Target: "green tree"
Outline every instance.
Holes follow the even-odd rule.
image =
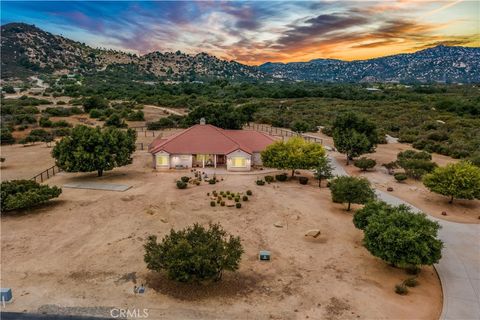
[[[293,132],[302,133],[307,132],[309,128],[309,124],[304,121],[298,120],[296,121],[294,121],[291,126],[291,130],[295,131]]]
[[[85,112],[89,113],[91,109],[104,109],[108,108],[108,101],[105,99],[101,97],[97,96],[91,96],[93,97],[86,98],[83,103],[83,105]]]
[[[321,181],[324,179],[329,179],[333,177],[333,169],[334,169],[330,162],[330,160],[325,156],[323,156],[319,161],[316,167],[315,168],[314,176],[318,181],[319,179],[319,187],[321,187]]]
[[[374,215],[385,212],[386,213],[390,213],[393,211],[393,207],[382,201],[373,200],[366,203],[364,207],[356,211],[353,217],[353,223],[356,228],[363,230],[367,227],[368,223],[368,219]]]
[[[11,132],[8,128],[2,127],[0,131],[0,138],[1,144],[11,144],[15,142],[15,140]]]
[[[113,113],[105,122],[105,126],[112,127],[120,128],[124,128],[128,126],[127,125],[123,120],[117,113]]]
[[[396,163],[405,170],[406,175],[415,179],[419,179],[427,173],[431,172],[437,167],[436,163],[431,161],[432,157],[428,152],[422,151],[407,150],[402,152],[398,153]]]
[[[367,170],[372,168],[375,167],[376,163],[377,162],[373,159],[363,157],[354,161],[354,165],[359,168],[363,171],[367,171]]]
[[[185,121],[186,125],[194,125],[199,123],[201,118],[205,119],[207,124],[209,124],[225,129],[242,129],[243,125],[247,122],[248,116],[242,113],[241,110],[238,110],[228,104],[211,105],[200,106],[194,109],[186,116]]]
[[[52,155],[56,160],[56,164],[65,171],[70,172],[88,172],[97,171],[98,176],[102,176],[104,171],[112,170],[113,168],[127,165],[132,163],[132,154],[135,150],[136,133],[132,128],[125,131],[119,129],[113,128],[100,129],[98,126],[96,129],[81,125],[72,129],[70,136],[66,136],[59,142],[55,146],[52,151]]]
[[[423,179],[424,185],[433,192],[450,197],[449,203],[452,203],[454,199],[466,199],[470,200],[475,199],[480,199],[480,168],[467,161],[463,161],[453,164],[449,164],[444,167],[438,167],[430,174],[425,175]]]
[[[332,197],[332,201],[336,203],[348,203],[347,211],[350,211],[351,205],[352,203],[357,204],[363,204],[375,198],[375,194],[373,189],[372,189],[368,180],[364,178],[358,178],[354,177],[342,176],[335,179],[330,183],[330,187]]]
[[[234,271],[238,269],[241,256],[244,252],[241,243],[240,238],[227,234],[219,224],[211,224],[208,229],[198,224],[196,224],[179,231],[171,230],[169,235],[166,235],[159,244],[156,236],[149,236],[147,242],[144,246],[145,250],[144,260],[148,269],[159,272],[163,270],[166,271],[169,278],[181,282],[199,282],[207,280],[220,280],[224,270],[230,271]]]
[[[14,87],[10,85],[7,85],[3,87],[3,89],[5,92],[6,93],[12,94],[15,93]]]
[[[51,199],[57,197],[61,194],[62,190],[55,186],[51,187],[47,185],[43,185],[31,180],[14,180],[10,181],[1,182],[1,211],[6,211],[30,208],[46,202]]]
[[[267,167],[282,169],[290,169],[293,177],[296,169],[311,169],[316,167],[320,164],[321,158],[325,157],[325,150],[321,145],[311,142],[306,141],[300,137],[292,137],[285,142],[283,141],[277,141],[266,148],[261,154],[263,165]]]
[[[440,227],[438,223],[428,219],[425,214],[413,213],[411,209],[405,206],[390,208],[386,210],[380,206],[379,210],[371,215],[367,220],[367,224],[364,230],[364,238],[363,242],[366,249],[389,264],[404,268],[413,266],[430,265],[438,262],[441,257],[441,252],[443,245],[442,241],[437,238],[437,234]]]
[[[342,153],[345,153],[347,158],[347,166],[350,160],[363,154],[373,152],[378,142],[378,133],[376,127],[373,123],[362,117],[360,117],[354,113],[348,112],[349,113],[340,114],[335,120],[332,127],[334,144],[337,150]]]

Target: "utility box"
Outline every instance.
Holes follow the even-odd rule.
[[[259,255],[259,259],[262,261],[270,261],[271,257],[271,255],[269,251],[265,251],[264,250],[260,251]]]
[[[13,298],[12,291],[10,288],[1,288],[0,291],[0,302],[11,302]]]

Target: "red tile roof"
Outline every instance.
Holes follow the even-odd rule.
[[[256,131],[242,130],[225,130],[208,124],[204,125],[198,124],[168,137],[160,137],[154,140],[149,146],[149,152],[154,154],[160,151],[164,151],[171,154],[228,154],[239,149],[250,154],[264,150],[267,146],[276,141],[264,134]]]

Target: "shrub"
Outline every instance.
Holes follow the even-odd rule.
[[[278,181],[283,182],[287,180],[288,176],[286,173],[282,173],[282,174],[275,175],[275,179]]]
[[[400,295],[406,295],[408,292],[408,288],[403,284],[397,284],[395,287],[395,293],[399,294]]]
[[[397,182],[401,182],[407,179],[407,175],[404,173],[396,173],[394,174],[394,178],[395,178]]]
[[[56,128],[60,128],[71,127],[72,125],[66,121],[64,120],[59,120],[61,121],[57,121],[52,123],[52,127]]]
[[[377,162],[373,159],[363,157],[359,159],[354,161],[354,166],[355,166],[359,168],[363,171],[367,171],[367,170],[372,168],[375,167],[376,163]]]
[[[107,120],[106,119],[105,126],[117,127],[118,128],[123,128],[127,127],[127,125],[121,118],[117,113],[113,113]]]
[[[213,208],[214,207],[216,206],[216,202],[215,201],[211,201],[210,204]]]
[[[342,177],[338,177],[331,181],[329,187],[331,191],[332,201],[336,203],[348,203],[347,211],[349,211],[352,203],[359,204],[363,204],[373,199],[375,195],[373,189],[372,189],[368,180],[364,178],[359,178],[344,176]]]
[[[362,208],[356,211],[353,217],[353,223],[356,228],[363,230],[367,227],[369,218],[374,215],[386,211],[391,212],[393,207],[382,201],[370,201]]]
[[[89,114],[90,118],[99,118],[104,115],[103,111],[98,109],[94,109],[90,110]]]
[[[187,187],[187,183],[181,180],[178,180],[176,183],[177,188],[180,189],[186,189]]]
[[[257,179],[259,180],[256,180],[256,184],[260,186],[261,186],[265,185],[265,181],[261,179]]]
[[[127,117],[127,120],[132,121],[144,121],[144,112],[140,110],[138,111],[129,113]]]
[[[53,123],[48,117],[41,117],[39,121],[39,125],[42,127],[47,128],[52,127]]]
[[[430,174],[428,174],[424,177],[423,182],[426,187],[433,192],[450,197],[449,202],[452,203],[455,198],[471,200],[476,199],[480,199],[480,168],[467,161],[463,161],[455,164],[449,164],[446,166],[437,168]]]
[[[249,197],[250,196],[254,193],[250,190],[247,190],[246,193]]]
[[[12,180],[12,181],[1,182],[1,211],[6,211],[30,208],[45,202],[60,195],[62,191],[61,189],[55,186],[51,187],[46,185],[41,185],[35,181],[27,180]]]
[[[235,202],[239,202],[240,200],[240,198],[239,197],[235,197],[234,200]]]
[[[418,285],[418,279],[417,281],[416,277],[409,277],[411,278],[407,278],[403,283],[405,286],[410,287],[414,287]]]
[[[404,268],[411,266],[430,265],[438,262],[441,257],[441,252],[443,245],[442,241],[437,238],[437,234],[440,227],[439,223],[430,220],[423,214],[415,213],[407,206],[402,205],[397,207],[379,206],[377,212],[373,212],[367,220],[368,224],[364,229],[364,238],[363,243],[367,250],[377,257],[382,259],[389,264]]]
[[[299,183],[303,185],[306,185],[308,182],[308,178],[306,177],[299,177]]]
[[[267,183],[271,183],[274,182],[274,177],[270,175],[265,176],[264,178]]]
[[[58,105],[66,105],[66,102],[61,100],[60,100],[55,103]]]
[[[431,161],[432,158],[430,154],[424,151],[419,152],[412,150],[405,150],[407,151],[400,152],[397,156],[397,164],[405,170],[406,175],[415,179],[420,179],[424,175],[433,171],[437,167],[436,163]]]
[[[243,205],[239,202],[238,202],[235,204],[236,208],[241,208],[242,206]]]
[[[248,201],[249,199],[247,195],[244,195],[242,198],[243,201]]]
[[[164,237],[161,243],[157,243],[157,237],[152,235],[148,237],[147,243],[144,245],[145,251],[144,259],[148,269],[159,272],[166,271],[169,278],[180,282],[199,282],[207,280],[220,280],[224,270],[231,271],[236,271],[239,267],[241,256],[244,252],[239,237],[235,237],[226,233],[219,224],[211,224],[208,229],[198,224],[192,226],[179,231],[171,230],[169,235]]]
[[[214,178],[208,180],[209,184],[213,184],[212,185],[216,183],[216,179]]]
[[[186,183],[190,181],[190,177],[186,176],[182,176],[181,178],[181,182],[182,181]]]
[[[225,201],[221,201],[220,204],[221,206],[225,206]]]

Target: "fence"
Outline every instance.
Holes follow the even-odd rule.
[[[310,142],[313,142],[318,143],[323,145],[323,139],[317,137],[304,134],[299,134],[290,130],[271,126],[262,124],[250,123],[248,123],[246,127],[248,129],[264,132],[265,132],[271,135],[279,135],[283,137],[301,136],[302,137],[306,140]]]
[[[42,182],[47,179],[48,179],[53,176],[57,173],[63,171],[57,166],[55,165],[51,167],[38,174],[30,179],[30,180],[34,180],[36,183],[38,178],[39,181]]]

